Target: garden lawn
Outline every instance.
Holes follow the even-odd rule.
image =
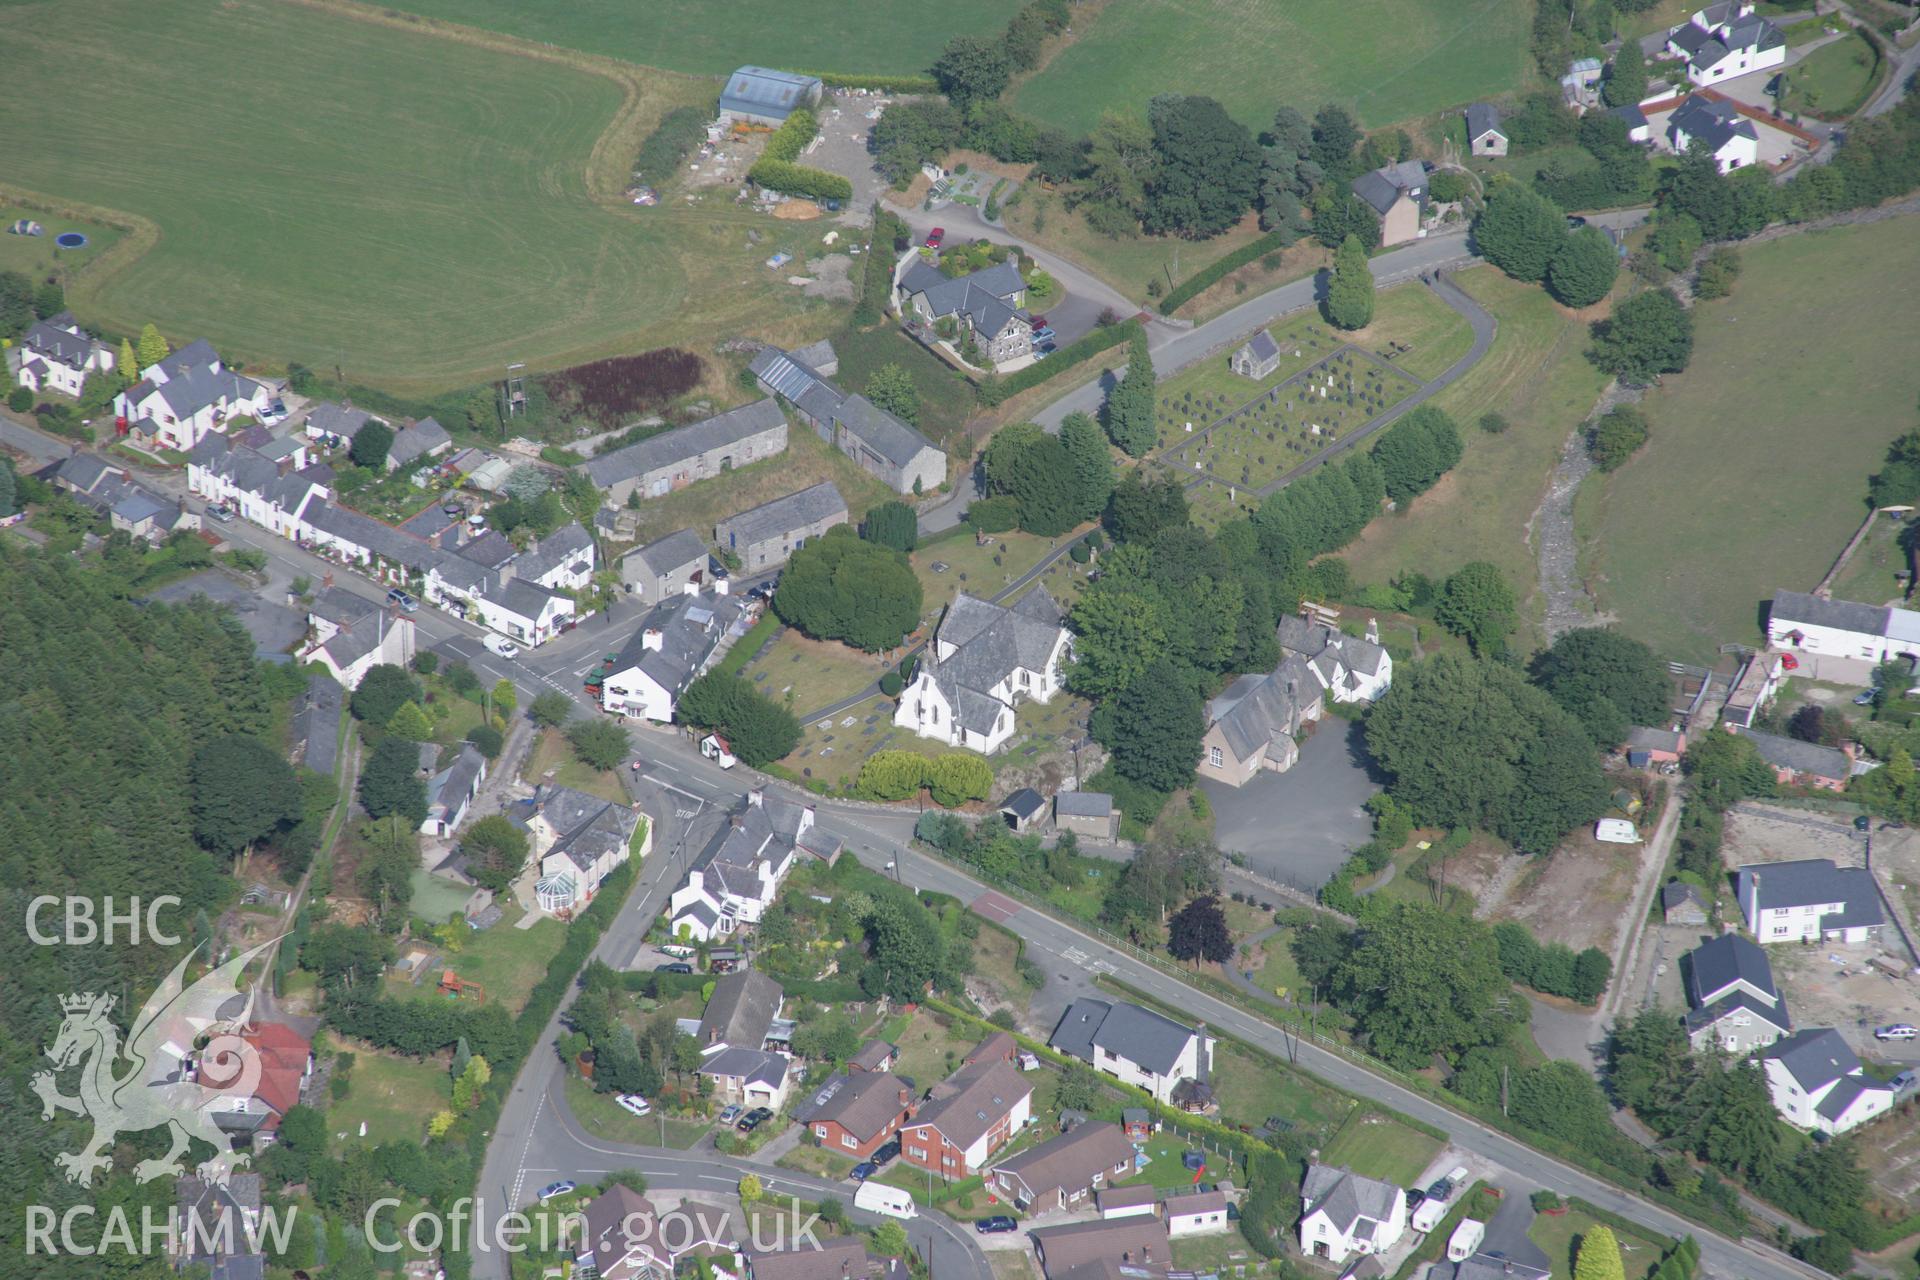
[[[1403,1186],[1411,1186],[1444,1146],[1442,1141],[1412,1128],[1393,1117],[1369,1110],[1355,1110],[1327,1146],[1322,1156],[1323,1162],[1351,1169],[1364,1176],[1385,1180]]]
[[[1459,273],[1454,280],[1494,315],[1500,327],[1483,361],[1432,400],[1456,419],[1465,446],[1462,461],[1432,489],[1395,514],[1378,518],[1340,554],[1361,582],[1384,583],[1409,570],[1442,580],[1469,560],[1489,560],[1501,569],[1523,602],[1523,627],[1539,616],[1536,560],[1527,529],[1567,435],[1590,411],[1605,381],[1583,356],[1587,327],[1537,287],[1511,280],[1488,266]],[[1490,409],[1507,418],[1509,429],[1495,436],[1480,429],[1477,420]]]
[[[636,1117],[619,1106],[612,1094],[596,1092],[590,1084],[568,1069],[563,1080],[568,1108],[584,1130],[595,1137],[630,1144],[660,1145],[683,1150],[691,1148],[711,1127],[706,1121],[668,1116],[664,1118],[664,1145],[662,1141],[662,1117],[658,1108],[647,1117]]]
[[[38,282],[52,275],[70,280],[102,257],[125,234],[118,228],[95,221],[86,221],[10,202],[0,196],[0,271],[20,271]],[[37,221],[46,230],[42,236],[13,235],[4,231],[22,219]],[[77,249],[62,249],[56,243],[56,237],[66,232],[78,232],[88,236],[88,243]]]
[[[1031,184],[1021,189],[1019,201],[1005,209],[1002,222],[1011,233],[1042,249],[1055,252],[1101,278],[1127,298],[1144,301],[1150,281],[1157,281],[1163,292],[1227,254],[1248,244],[1263,235],[1253,214],[1219,236],[1196,242],[1169,237],[1139,235],[1109,236],[1092,229],[1079,212],[1067,209],[1061,194],[1048,193]],[[1126,350],[1120,347],[1116,364],[1125,364]],[[1144,115],[1144,98],[1136,107]],[[1095,360],[1113,359],[1111,353]]]
[[[1016,963],[1021,953],[1021,942],[1015,935],[1003,928],[982,921],[978,933],[970,942],[973,959],[971,974],[996,992],[1018,1013],[1024,1010],[1033,989],[1017,974]]]
[[[485,931],[469,932],[460,951],[449,953],[443,952],[436,964],[453,970],[460,978],[482,984],[487,1002],[499,1004],[517,1015],[534,986],[545,976],[550,963],[564,942],[567,926],[557,919],[546,918],[525,929],[514,927],[526,912],[516,904],[508,902],[501,920]]]
[[[1902,598],[1902,591],[1894,576],[1895,572],[1907,568],[1909,558],[1897,543],[1905,524],[1883,517],[1875,520],[1867,535],[1834,582],[1832,589],[1833,598],[1874,604],[1894,602]]]
[[[758,659],[749,663],[739,674],[753,682],[756,689],[778,703],[789,699],[798,712],[833,704],[868,687],[892,665],[879,656],[870,655],[838,641],[813,640],[789,626]]]
[[[975,1035],[959,1024],[944,1024],[941,1018],[923,1007],[916,1012],[906,1029],[893,1042],[899,1050],[899,1058],[893,1070],[894,1074],[909,1077],[923,1089],[943,1079],[959,1066],[961,1060],[985,1035]]]
[[[1778,588],[1809,590],[1820,580],[1863,518],[1866,477],[1878,468],[1888,443],[1915,423],[1911,328],[1906,301],[1920,285],[1920,245],[1902,219],[1795,236],[1741,250],[1746,268],[1731,298],[1699,307],[1692,366],[1646,398],[1651,442],[1618,472],[1583,487],[1580,525],[1586,577],[1598,587],[1601,607],[1667,658],[1711,663],[1721,643],[1758,643],[1760,607]]]
[[[1311,114],[1322,101],[1335,100],[1355,110],[1365,125],[1376,126],[1518,88],[1524,74],[1532,9],[1518,0],[1473,0],[1441,6],[1398,0],[1114,0],[1089,19],[1076,40],[1015,92],[1012,105],[1024,113],[1079,132],[1091,128],[1106,109],[1143,112],[1156,93],[1179,92],[1212,96],[1252,130],[1263,128],[1283,102]]]
[[[1321,1143],[1338,1130],[1357,1106],[1354,1098],[1289,1070],[1274,1060],[1256,1056],[1237,1045],[1223,1044],[1215,1050],[1214,1084],[1223,1122],[1259,1126],[1272,1116],[1290,1121],[1299,1129],[1316,1131]]]
[[[450,1105],[451,1085],[446,1065],[433,1059],[415,1060],[369,1048],[360,1042],[342,1038],[337,1047],[354,1055],[348,1097],[330,1102],[327,1111],[328,1130],[338,1139],[374,1144],[396,1140],[424,1140],[429,1117]],[[364,1123],[366,1137],[358,1136]]]
[[[857,464],[802,425],[789,429],[787,452],[727,472],[646,501],[640,510],[636,539],[641,546],[684,528],[691,528],[709,540],[718,521],[826,480],[832,482],[848,505],[850,521],[857,525],[871,507],[897,497],[891,488],[859,468]]]
[[[1537,1214],[1527,1236],[1547,1254],[1555,1274],[1573,1276],[1577,1245],[1580,1238],[1601,1223],[1579,1207],[1570,1207],[1566,1213],[1558,1215]],[[1663,1251],[1671,1246],[1671,1240],[1625,1231],[1617,1225],[1608,1222],[1619,1242],[1625,1280],[1645,1280],[1657,1267]]]
[[[1789,111],[1809,112],[1833,119],[1844,118],[1862,106],[1879,77],[1880,59],[1874,47],[1862,33],[1849,29],[1842,38],[1822,46],[1784,72],[1789,89],[1781,105]]]
[[[541,733],[523,769],[522,777],[533,784],[549,781],[581,791],[615,803],[626,804],[630,803],[616,774],[590,769],[575,758],[570,745],[558,730],[548,728]]]
[[[792,70],[921,75],[953,35],[997,33],[1019,8],[1019,0],[993,0],[960,8],[931,8],[915,0],[865,0],[852,22],[852,11],[832,0],[698,0],[663,7],[640,0],[405,0],[405,10],[673,70],[717,77],[749,63]]]
[[[772,281],[761,260],[789,240],[818,248],[817,231],[792,229],[723,201],[640,211],[619,198],[637,143],[671,107],[714,100],[713,82],[601,63],[602,75],[564,65],[575,55],[508,52],[497,36],[457,39],[410,29],[370,8],[358,19],[322,7],[251,0],[75,0],[19,6],[0,54],[0,174],[47,196],[125,212],[158,224],[158,241],[118,271],[79,278],[71,301],[82,320],[133,333],[150,320],[178,344],[205,335],[225,354],[270,362],[293,360],[408,392],[494,379],[510,359],[540,367],[745,330],[764,336],[801,312],[832,309]],[[299,74],[265,73],[262,50],[298,50]],[[767,34],[784,42],[792,25],[782,21]],[[727,20],[729,40],[751,26]]]

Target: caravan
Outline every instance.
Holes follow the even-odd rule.
[[[872,1181],[864,1181],[860,1186],[854,1198],[854,1208],[902,1219],[911,1219],[917,1216],[917,1209],[911,1195],[903,1190]]]

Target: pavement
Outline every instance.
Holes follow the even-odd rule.
[[[1361,806],[1380,786],[1370,774],[1360,743],[1360,724],[1329,716],[1307,738],[1293,767],[1282,774],[1264,770],[1239,789],[1207,779],[1201,783],[1215,814],[1215,842],[1223,849],[1244,855],[1249,868],[1275,880],[1311,892],[1328,881],[1353,848],[1369,839],[1373,821]]]

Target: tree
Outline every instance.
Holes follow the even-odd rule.
[[[1696,298],[1703,301],[1717,300],[1730,294],[1741,271],[1741,260],[1739,251],[1728,245],[1721,245],[1714,248],[1697,270],[1694,289]]]
[[[133,385],[139,378],[140,366],[131,341],[122,337],[116,358],[115,374],[123,387]]]
[[[612,720],[604,718],[586,718],[574,722],[566,728],[566,736],[577,758],[588,767],[604,771],[618,768],[632,751],[630,732]]]
[[[10,516],[19,509],[17,483],[11,462],[0,458],[0,517]]]
[[[1403,903],[1391,908],[1366,930],[1333,981],[1340,1003],[1353,1017],[1373,1053],[1404,1070],[1424,1068],[1437,1053],[1454,1060],[1467,1049],[1503,1039],[1508,1020],[1495,1003],[1507,990],[1492,937],[1486,927],[1471,919]]]
[[[410,701],[402,704],[386,724],[388,735],[413,743],[426,743],[433,737],[433,723],[423,708],[416,702]]]
[[[1145,332],[1137,332],[1132,339],[1125,376],[1108,393],[1104,411],[1106,433],[1114,444],[1130,456],[1139,457],[1151,450],[1157,441],[1155,377]]]
[[[918,536],[918,516],[914,509],[904,502],[891,500],[880,504],[869,511],[861,527],[861,536],[871,542],[905,553],[915,549]]]
[[[758,1175],[749,1173],[740,1178],[737,1188],[737,1194],[743,1206],[749,1209],[764,1197],[763,1185]]]
[[[1518,624],[1516,605],[1512,590],[1497,567],[1486,561],[1473,561],[1463,566],[1448,578],[1434,607],[1435,620],[1452,633],[1466,638],[1477,655],[1498,653],[1504,646],[1505,638]]]
[[[929,793],[936,804],[949,808],[974,800],[985,800],[992,786],[993,773],[983,758],[966,752],[948,752],[933,760],[926,774]]]
[[[396,814],[417,825],[425,819],[427,812],[426,784],[419,776],[418,750],[415,744],[391,737],[383,739],[374,749],[359,779],[358,794],[362,806],[371,817],[377,819]]]
[[[888,897],[875,900],[863,923],[870,959],[861,976],[862,987],[871,995],[885,994],[896,1000],[921,999],[942,968],[942,938],[928,912],[916,900]]]
[[[394,437],[391,428],[376,420],[367,422],[354,434],[348,454],[353,463],[377,474],[384,470]]]
[[[1551,260],[1547,280],[1549,290],[1557,300],[1570,307],[1585,307],[1598,302],[1611,291],[1617,274],[1619,259],[1611,240],[1598,227],[1586,226],[1567,235]]]
[[[1163,94],[1152,99],[1148,113],[1158,165],[1148,188],[1143,226],[1148,232],[1206,238],[1227,230],[1251,208],[1259,188],[1262,155],[1247,128],[1231,118],[1218,102],[1206,96]]]
[[[1429,404],[1418,407],[1383,432],[1371,452],[1380,474],[1386,496],[1402,503],[1426,491],[1460,460],[1463,450],[1457,427],[1445,412]]]
[[[1169,951],[1175,958],[1188,961],[1208,961],[1224,963],[1234,955],[1234,943],[1225,914],[1216,895],[1206,895],[1195,899],[1169,920]]]
[[[137,346],[137,363],[139,368],[143,369],[159,363],[169,355],[169,346],[154,324],[148,323],[141,329]]]
[[[1153,135],[1145,122],[1132,114],[1105,112],[1090,134],[1085,162],[1087,174],[1081,191],[1092,222],[1097,214],[1103,214],[1109,232],[1134,229],[1121,224],[1137,223],[1144,209],[1148,187],[1158,170]]]
[[[1106,744],[1112,752],[1114,769],[1127,779],[1160,792],[1170,792],[1191,782],[1206,724],[1203,702],[1191,683],[1171,662],[1163,659],[1150,664],[1139,678],[1120,693],[1107,733]]]
[[[379,664],[369,669],[351,696],[349,705],[352,714],[356,719],[380,726],[387,725],[401,706],[408,702],[424,701],[424,688],[403,668],[393,664]]]
[[[1615,305],[1609,318],[1592,325],[1593,345],[1588,355],[1597,367],[1635,385],[1655,380],[1659,374],[1684,370],[1690,357],[1693,340],[1692,317],[1670,290],[1660,289],[1644,292]]]
[[[1512,181],[1496,184],[1473,228],[1473,237],[1482,255],[1512,278],[1532,282],[1541,281],[1566,240],[1567,230],[1562,212],[1528,186]]]
[[[956,106],[963,108],[975,101],[997,99],[1007,86],[1012,70],[1004,42],[996,38],[961,35],[950,40],[929,70],[940,88]]]
[[[1367,251],[1357,237],[1350,235],[1344,239],[1336,253],[1330,273],[1322,309],[1326,320],[1336,328],[1353,331],[1366,327],[1373,319],[1375,284],[1368,262]]]
[[[1569,997],[1586,1004],[1594,1004],[1604,992],[1611,977],[1611,961],[1608,954],[1590,946],[1578,953],[1575,958]]]
[[[1771,767],[1759,757],[1756,747],[1750,738],[1730,733],[1708,732],[1690,740],[1682,765],[1693,785],[1695,797],[1710,808],[1722,810],[1747,797],[1772,795],[1776,784]],[[1895,760],[1890,759],[1886,767],[1876,773],[1893,771]]]
[[[920,422],[920,399],[918,390],[909,373],[898,363],[888,363],[875,370],[866,382],[865,395],[875,405],[910,425],[918,426]]]
[[[888,1221],[880,1224],[872,1230],[873,1249],[883,1257],[906,1258],[910,1252],[906,1230],[900,1223]]]
[[[841,525],[796,551],[783,572],[772,605],[781,619],[816,639],[838,639],[870,653],[895,647],[918,625],[923,598],[922,588],[905,555],[895,550],[857,539],[852,530]]]
[[[1648,80],[1647,67],[1638,41],[1629,39],[1622,41],[1609,66],[1607,78],[1602,87],[1604,100],[1609,107],[1635,107],[1646,95]]]
[[[676,714],[683,722],[717,732],[726,738],[736,757],[756,769],[790,754],[798,744],[802,728],[791,710],[760,693],[751,682],[738,676],[712,670],[691,683],[678,703]]]
[[[1638,407],[1627,403],[1616,406],[1596,421],[1588,433],[1588,452],[1602,472],[1611,472],[1625,463],[1647,441],[1649,433],[1645,417]]]
[[[1092,1068],[1076,1060],[1068,1063],[1061,1072],[1056,1099],[1056,1106],[1062,1110],[1071,1109],[1087,1111],[1096,1106],[1103,1087],[1099,1076]]]
[[[1139,468],[1125,473],[1113,487],[1105,517],[1107,531],[1119,542],[1147,541],[1164,529],[1181,527],[1188,522],[1188,505],[1182,484],[1175,476],[1164,472],[1145,478]]]
[[[547,690],[536,696],[528,709],[528,716],[535,724],[545,727],[558,727],[565,724],[572,714],[572,701],[564,694],[555,690]]]
[[[1152,664],[1167,652],[1169,623],[1159,597],[1148,592],[1116,589],[1089,592],[1071,609],[1071,624],[1075,637],[1075,660],[1067,675],[1067,683],[1074,691],[1095,699],[1116,695],[1138,683]]]
[[[879,750],[863,760],[855,785],[856,791],[862,798],[885,802],[897,801],[917,795],[926,784],[931,762],[918,752],[903,750]]]
[[[34,287],[30,278],[17,271],[0,272],[0,338],[12,338],[25,331],[32,323],[35,317],[33,305]]]
[[[1536,656],[1531,667],[1532,680],[1582,723],[1600,748],[1617,746],[1631,725],[1657,725],[1669,715],[1669,684],[1665,666],[1646,645],[1610,628],[1590,627],[1563,632],[1548,649]]]
[[[467,855],[469,873],[475,882],[498,893],[504,892],[524,868],[529,848],[526,833],[503,815],[491,814],[470,823],[461,839],[461,849]]]
[[[1113,487],[1113,463],[1109,445],[1097,422],[1089,414],[1077,412],[1065,416],[1061,424],[1059,440],[1066,454],[1070,477],[1070,510],[1075,524],[1098,518],[1105,509]]]
[[[1358,124],[1344,108],[1330,103],[1322,106],[1315,115],[1311,130],[1311,145],[1307,156],[1320,168],[1331,185],[1343,186],[1352,176],[1353,154],[1362,137]]]
[[[287,761],[255,736],[231,733],[209,741],[194,754],[190,781],[191,807],[194,837],[211,852],[230,858],[260,839],[300,819],[303,810],[299,782]]]
[[[33,409],[35,399],[33,391],[29,388],[24,386],[16,386],[9,392],[7,401],[9,409],[18,414],[27,414]]]

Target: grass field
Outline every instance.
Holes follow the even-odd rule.
[[[1901,586],[1894,578],[1895,571],[1907,569],[1909,558],[1898,542],[1904,524],[1882,517],[1875,521],[1865,538],[1835,581],[1832,588],[1834,598],[1876,604],[1900,600],[1903,595]]]
[[[522,778],[533,784],[549,781],[616,803],[630,803],[615,773],[591,769],[576,759],[570,746],[558,729],[547,729],[541,733],[522,770]]]
[[[1357,1105],[1352,1097],[1298,1074],[1276,1067],[1272,1061],[1255,1057],[1235,1045],[1223,1044],[1215,1050],[1215,1086],[1222,1116],[1234,1122],[1258,1126],[1273,1115],[1290,1121],[1298,1128],[1315,1130],[1324,1142],[1344,1124]]]
[[[1021,199],[1004,212],[1004,224],[1012,233],[1044,249],[1056,252],[1103,279],[1129,299],[1145,300],[1149,282],[1157,279],[1163,289],[1170,287],[1232,251],[1240,248],[1262,235],[1252,214],[1222,235],[1194,243],[1173,237],[1138,235],[1111,237],[1091,229],[1079,212],[1068,209],[1061,194],[1049,194],[1033,183],[1021,190]],[[1311,259],[1299,254],[1294,261],[1304,273]]]
[[[1411,1128],[1393,1117],[1369,1110],[1356,1110],[1327,1145],[1322,1156],[1323,1162],[1348,1168],[1367,1177],[1381,1179],[1410,1187],[1444,1146],[1440,1140]]]
[[[1587,576],[1598,585],[1601,607],[1619,617],[1622,627],[1673,659],[1713,661],[1718,644],[1759,640],[1758,607],[1778,588],[1811,590],[1863,518],[1866,477],[1877,468],[1889,441],[1915,423],[1911,333],[1903,301],[1920,283],[1920,245],[1902,219],[1794,236],[1744,250],[1745,269],[1733,297],[1698,309],[1693,363],[1645,400],[1652,435],[1648,446],[1618,472],[1583,486],[1581,525]]]
[[[1501,567],[1523,602],[1534,593],[1538,567],[1526,530],[1567,434],[1590,410],[1604,382],[1584,357],[1585,325],[1555,303],[1538,287],[1515,282],[1487,266],[1458,274],[1456,282],[1495,315],[1499,328],[1487,357],[1433,401],[1459,423],[1465,448],[1463,460],[1435,486],[1395,515],[1376,520],[1342,555],[1359,581],[1384,582],[1409,569],[1441,579],[1469,560],[1485,559]],[[1482,414],[1497,410],[1510,423],[1505,433],[1489,434],[1476,425]],[[1539,612],[1536,600],[1524,612],[1531,617]]]
[[[460,978],[482,984],[488,1002],[497,1003],[517,1015],[534,986],[546,975],[547,967],[565,940],[566,926],[557,919],[546,918],[526,929],[514,927],[525,912],[509,901],[502,919],[489,929],[476,933],[469,932],[460,951],[443,954],[437,963],[440,968],[451,968]]]
[[[1554,1274],[1572,1276],[1579,1239],[1600,1223],[1579,1207],[1571,1207],[1564,1215],[1536,1215],[1527,1235],[1548,1254]],[[1625,1280],[1644,1280],[1657,1266],[1663,1251],[1673,1243],[1666,1239],[1624,1231],[1616,1225],[1609,1224],[1619,1242]]]
[[[1408,283],[1382,292],[1377,299],[1373,323],[1347,336],[1350,343],[1387,355],[1396,343],[1411,348],[1393,358],[1396,366],[1416,378],[1429,381],[1439,376],[1468,352],[1472,345],[1472,332],[1468,321],[1428,288]]]
[[[758,690],[778,702],[785,701],[790,690],[794,706],[801,712],[832,703],[856,693],[874,682],[892,664],[837,641],[813,640],[788,627],[760,658],[746,666],[740,674],[753,682]]]
[[[1516,0],[1471,0],[1454,7],[1392,0],[1112,0],[1076,40],[1016,92],[1014,106],[1029,114],[1078,131],[1090,128],[1105,109],[1127,109],[1143,114],[1150,97],[1166,91],[1214,96],[1239,120],[1258,130],[1284,102],[1310,113],[1330,99],[1354,108],[1365,125],[1376,126],[1518,87],[1523,74],[1531,9]]]
[[[1061,539],[1049,539],[1017,530],[990,536],[990,545],[980,546],[969,536],[956,537],[913,552],[910,558],[923,590],[922,617],[935,620],[961,590],[980,598],[991,598],[1039,562],[1056,542],[1070,540],[1073,535],[1063,535]],[[936,563],[945,567],[937,572]]]
[[[151,320],[176,342],[207,335],[222,351],[272,363],[290,359],[402,390],[426,390],[494,377],[510,358],[537,368],[711,334],[777,327],[810,305],[794,289],[768,290],[762,260],[775,249],[817,248],[817,231],[734,209],[730,201],[640,211],[617,202],[637,140],[671,107],[712,97],[712,83],[555,53],[514,54],[498,36],[453,37],[405,30],[405,23],[265,0],[187,0],[162,6],[120,0],[17,5],[0,57],[0,174],[50,196],[134,214],[159,226],[156,242],[118,271],[81,278],[74,301],[83,320],[130,331]],[[298,49],[299,75],[271,73],[261,51]]]
[[[354,1056],[348,1097],[332,1102],[327,1111],[328,1131],[348,1142],[361,1141],[371,1144],[404,1138],[423,1139],[430,1116],[448,1106],[451,1086],[445,1064],[430,1059],[418,1061],[370,1049],[359,1042],[342,1039],[338,1047]],[[358,1136],[364,1122],[366,1137]]]
[[[1782,104],[1787,110],[1808,112],[1829,118],[1843,118],[1862,106],[1878,78],[1880,57],[1866,37],[1855,31],[1848,31],[1844,37],[1817,49],[1787,71],[1788,92]]]
[[[103,223],[62,216],[40,209],[12,203],[0,197],[0,271],[21,271],[38,282],[52,275],[70,278],[101,258],[125,234],[120,229]],[[23,219],[37,221],[45,230],[44,236],[9,235],[3,230]],[[78,232],[88,236],[88,244],[77,249],[60,249],[55,238],[66,232]]]
[[[865,0],[852,23],[847,9],[828,0],[703,0],[667,6],[624,0],[405,0],[405,10],[678,71],[719,77],[746,63],[795,70],[901,74],[921,74],[953,35],[997,32],[1020,6],[1019,0],[994,0],[958,8],[932,8],[913,0]]]

